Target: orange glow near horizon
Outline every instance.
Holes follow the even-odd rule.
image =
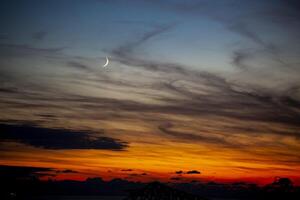
[[[254,183],[262,185],[272,182],[274,178],[279,176],[292,178],[295,184],[299,184],[299,166],[288,166],[274,160],[272,160],[272,156],[263,156],[253,155],[254,151],[248,152],[243,152],[232,149],[220,148],[216,146],[199,145],[165,141],[163,145],[153,144],[146,144],[132,143],[129,149],[122,151],[88,150],[45,150],[33,148],[15,143],[5,144],[8,146],[21,148],[23,152],[6,152],[3,158],[0,162],[0,165],[27,166],[34,167],[42,167],[62,170],[69,169],[76,171],[76,173],[69,173],[53,174],[56,176],[45,176],[40,178],[43,180],[51,179],[62,180],[68,179],[75,180],[84,180],[90,177],[100,177],[105,180],[110,180],[116,178],[125,179],[131,181],[136,181],[147,182],[157,180],[165,182],[174,182],[171,178],[177,177],[181,179],[175,182],[188,182],[194,180],[205,182],[213,181],[225,183],[242,181]],[[191,170],[196,170],[201,172],[201,174],[187,174],[186,172]],[[182,170],[183,174],[177,174],[174,172]],[[265,149],[256,149],[258,153]]]

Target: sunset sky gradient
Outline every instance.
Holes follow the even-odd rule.
[[[156,180],[169,181],[246,181],[260,183],[270,182],[276,177],[289,177],[300,185],[300,5],[296,0],[237,1],[233,0],[214,1],[204,0],[183,1],[177,0],[88,0],[55,0],[41,1],[35,0],[21,1],[2,1],[0,9],[0,126],[1,130],[0,165],[40,167],[56,169],[41,178],[72,179],[83,180],[89,177],[102,177],[107,180],[114,178],[144,181]],[[108,67],[102,68],[106,55],[110,60]]]

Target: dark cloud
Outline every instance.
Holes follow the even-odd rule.
[[[62,170],[58,170],[53,168],[41,167],[18,166],[1,165],[0,166],[0,178],[7,179],[27,179],[38,178],[47,176],[48,177],[54,177],[58,175],[59,174],[78,173],[77,171],[72,170],[68,169]]]
[[[120,171],[128,172],[133,171],[133,169],[123,169]]]
[[[185,97],[189,98],[189,100],[185,99],[181,102],[177,99],[177,110],[174,112],[183,113],[189,115],[209,115],[222,116],[234,119],[268,122],[277,123],[281,123],[289,125],[298,126],[300,118],[299,113],[290,106],[288,102],[281,99],[289,99],[292,97],[282,96],[278,96],[274,94],[266,92],[266,93],[260,91],[253,88],[245,88],[229,83],[225,81],[221,81],[222,79],[209,78],[207,83],[207,87],[212,89],[210,94],[204,95],[191,92],[183,87],[179,87],[173,84],[169,84],[168,87],[169,88]],[[248,112],[239,112],[238,110],[242,109],[246,106],[252,108],[252,111]],[[159,127],[164,131],[170,133],[163,127]],[[293,105],[297,105],[297,101],[291,104]],[[191,137],[188,133],[185,137]],[[228,111],[228,107],[233,110]],[[198,80],[197,82],[202,82]]]
[[[299,109],[300,109],[300,101],[295,99],[295,98],[287,96],[282,96],[284,97],[281,97],[279,101],[284,105],[285,105],[292,108]]]
[[[299,1],[295,0],[279,0],[277,6],[270,7],[270,9],[263,13],[262,14],[270,20],[287,28],[288,29],[292,28],[294,29],[299,29],[300,28],[294,25],[299,25],[300,13],[299,15],[300,7]]]
[[[91,69],[86,65],[79,62],[73,61],[71,61],[67,63],[67,65],[76,69],[80,70],[91,71]]]
[[[133,174],[129,174],[129,176],[133,177],[137,177],[149,175],[146,173],[131,173]]]
[[[63,170],[58,170],[55,172],[60,173],[66,173],[64,174],[69,173],[80,173],[78,171],[67,169]]]
[[[41,114],[37,115],[43,118],[45,118],[49,120],[51,119],[55,119],[56,117],[56,115],[52,114]]]
[[[46,37],[48,33],[44,31],[41,31],[33,33],[32,37],[34,38],[32,39],[38,40],[42,40]]]
[[[30,125],[20,125],[4,124],[0,124],[1,136],[1,141],[13,141],[22,143],[36,147],[48,149],[93,149],[116,150],[123,150],[127,147],[127,143],[112,138],[101,136],[92,136],[92,134],[88,132],[84,132],[76,131],[61,129],[55,129],[38,127]]]
[[[196,170],[190,170],[192,171],[187,171],[186,174],[201,174],[201,172]]]
[[[180,171],[176,171],[175,174],[180,174],[178,175],[185,174],[201,174],[201,172],[196,170],[190,170],[185,172],[181,170]],[[175,178],[179,178],[181,177],[177,177]]]
[[[16,88],[12,87],[6,87],[4,88],[0,88],[0,93],[17,93],[20,91]]]
[[[51,172],[53,172],[53,169],[51,168],[37,167],[16,166],[12,166],[2,165],[0,167],[0,175],[1,179],[4,178],[28,178],[33,177],[31,178],[37,177],[35,178],[42,176]]]

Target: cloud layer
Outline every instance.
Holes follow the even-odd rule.
[[[86,132],[73,131],[69,130],[61,129],[54,129],[38,127],[27,125],[20,125],[0,124],[1,136],[1,142],[7,142],[11,141],[23,143],[29,145],[40,148],[61,150],[59,149],[95,149],[118,150],[124,150],[128,145],[124,142],[119,141],[112,138],[106,137],[93,136]]]

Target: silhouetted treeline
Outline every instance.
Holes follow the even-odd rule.
[[[300,199],[300,188],[293,185],[292,181],[288,178],[276,178],[273,183],[267,184],[266,186],[260,187],[255,184],[242,182],[238,182],[230,184],[217,183],[213,182],[203,183],[179,183],[173,184],[174,187],[188,192],[194,194],[207,197],[214,198],[244,199],[262,199],[266,200],[271,199]]]
[[[123,200],[206,200],[206,198],[201,197],[197,195],[186,192],[166,185],[159,182],[153,182],[148,184],[143,188],[135,190],[129,191],[129,195]]]
[[[19,197],[39,196],[52,195],[69,195],[71,196],[76,195],[84,196],[95,195],[126,195],[129,190],[136,189],[143,187],[144,183],[132,182],[120,179],[114,179],[110,181],[104,181],[100,178],[89,178],[85,181],[66,180],[62,181],[54,181],[50,180],[46,181],[42,181],[36,178],[31,177],[30,179],[6,180],[1,179],[1,196],[4,196],[9,199],[14,196]]]
[[[144,194],[150,186],[145,183],[128,181],[121,179],[114,179],[110,181],[105,181],[100,178],[89,178],[84,181],[76,181],[72,180],[56,181],[54,180],[42,181],[33,173],[26,168],[26,170],[14,169],[13,170],[9,169],[0,170],[0,174],[1,194],[0,199],[29,199],[33,196],[62,195],[113,195],[133,197],[138,194]],[[244,183],[242,182],[230,184],[224,184],[212,182],[206,183],[197,182],[179,183],[165,183],[169,187],[158,187],[160,190],[154,188],[155,193],[163,193],[155,196],[173,196],[177,194],[184,194],[177,191],[183,191],[187,194],[209,198],[217,198],[248,199],[300,199],[300,188],[293,185],[292,181],[288,178],[277,178],[274,182],[263,187],[260,187],[254,184]],[[168,190],[168,194],[163,192]],[[154,196],[151,192],[149,196]],[[169,189],[173,187],[174,191]],[[183,196],[187,197],[190,195],[184,195]]]

